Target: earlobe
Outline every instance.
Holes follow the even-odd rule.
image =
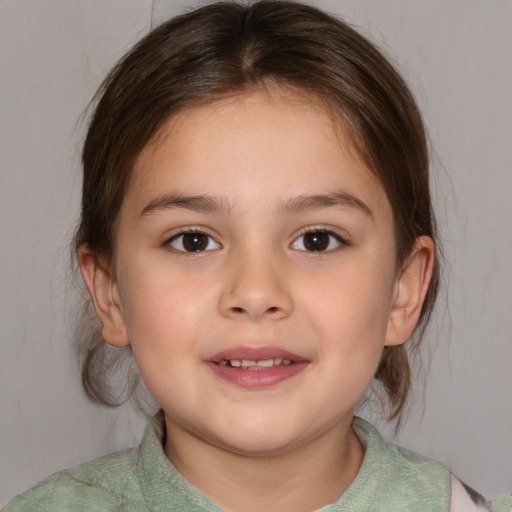
[[[431,280],[434,266],[435,248],[433,240],[427,236],[421,236],[416,239],[410,255],[398,276],[395,285],[394,296],[389,318],[385,344],[387,346],[399,345],[405,342],[411,337],[418,322],[421,311]]]
[[[116,281],[111,270],[107,265],[102,265],[97,258],[88,247],[84,245],[79,248],[77,255],[82,276],[93,302],[95,310],[102,324],[102,337],[111,345],[120,347],[129,345],[121,302]]]

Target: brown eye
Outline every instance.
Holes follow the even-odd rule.
[[[312,233],[306,233],[304,236],[304,244],[305,248],[309,251],[323,251],[327,248],[329,244],[330,238],[328,234],[324,232],[316,232]]]
[[[212,237],[204,233],[198,232],[184,232],[186,233],[181,233],[173,237],[170,241],[170,245],[176,250],[184,252],[199,252],[213,250],[219,248],[220,246]]]
[[[304,233],[300,237],[296,239],[292,245],[293,249],[311,252],[326,252],[337,248],[345,243],[341,237],[331,231],[321,230],[317,230]]]

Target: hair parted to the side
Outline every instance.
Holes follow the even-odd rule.
[[[85,244],[99,260],[113,263],[116,222],[135,161],[142,150],[159,132],[168,119],[182,110],[270,85],[291,87],[320,99],[333,110],[360,157],[383,185],[394,214],[398,268],[405,262],[417,237],[427,235],[437,242],[429,189],[429,160],[425,131],[419,110],[406,84],[385,57],[366,39],[345,23],[313,7],[293,2],[278,0],[242,5],[235,2],[214,3],[172,19],[151,31],[110,72],[94,98],[96,103],[83,149],[83,185],[81,217],[74,239],[74,251]],[[387,395],[390,419],[400,419],[411,385],[411,372],[407,352],[415,349],[422,337],[436,298],[439,282],[438,258],[414,338],[404,345],[385,348],[375,377]],[[94,332],[83,345],[83,382],[86,393],[94,401],[113,407],[127,398],[116,397],[108,390],[110,363],[118,366],[124,354],[129,356],[129,349],[113,349]],[[132,374],[126,378],[128,395],[132,393],[136,379]]]

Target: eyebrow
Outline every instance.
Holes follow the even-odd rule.
[[[353,209],[362,213],[371,219],[374,218],[373,213],[366,203],[352,194],[342,191],[341,192],[311,195],[300,195],[281,202],[280,209],[283,213],[298,212],[314,209],[334,208]]]
[[[353,209],[362,213],[373,220],[373,214],[371,210],[362,200],[355,196],[346,192],[337,192],[331,193],[311,195],[301,195],[287,199],[281,201],[278,208],[281,213],[296,213],[304,211],[316,209],[333,208]],[[141,217],[148,216],[153,213],[177,208],[187,209],[192,211],[208,213],[214,212],[229,213],[231,210],[231,205],[227,199],[209,195],[182,195],[174,193],[166,193],[155,198],[146,205],[141,212]]]
[[[171,193],[160,195],[148,203],[141,212],[141,217],[145,217],[155,212],[178,208],[187,209],[206,213],[213,212],[224,212],[229,213],[231,207],[227,201],[218,197],[207,195],[202,195],[192,196]]]

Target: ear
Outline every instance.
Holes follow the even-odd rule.
[[[394,296],[389,318],[385,342],[385,346],[392,346],[399,345],[405,342],[411,337],[418,322],[424,300],[432,277],[435,255],[435,248],[433,240],[427,236],[421,236],[416,239],[412,251],[398,275],[395,283]]]
[[[127,346],[129,343],[124,320],[124,316],[116,280],[110,265],[101,263],[96,255],[85,245],[79,248],[77,256],[82,276],[93,302],[95,310],[102,324],[102,336],[109,344],[119,347]]]

